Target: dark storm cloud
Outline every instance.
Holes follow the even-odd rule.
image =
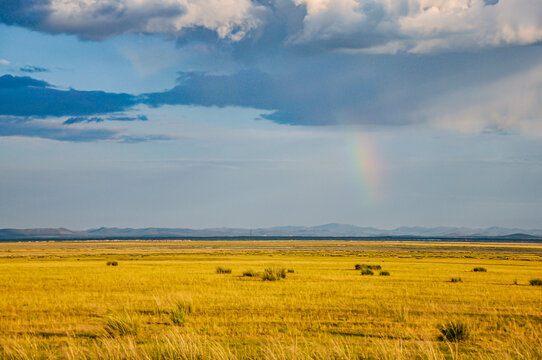
[[[123,113],[139,104],[155,107],[166,105],[187,105],[227,107],[233,106],[265,110],[260,117],[282,124],[309,125],[362,125],[395,126],[428,121],[424,109],[434,107],[435,99],[455,99],[458,93],[471,93],[473,88],[490,85],[495,82],[539,65],[542,47],[533,46],[510,49],[503,48],[481,53],[465,53],[426,55],[362,55],[332,54],[304,59],[278,58],[264,70],[246,70],[230,74],[220,75],[201,72],[181,72],[175,86],[168,90],[140,95],[94,91],[60,90],[45,82],[28,77],[16,77],[9,75],[0,77],[0,95],[4,101],[0,102],[0,115],[44,117],[49,116],[69,116],[65,125],[103,121],[122,121],[147,120],[146,116]],[[464,99],[450,106],[460,109],[468,101]]]
[[[237,106],[268,110],[262,117],[279,123],[303,125],[326,125],[347,124],[391,126],[427,121],[419,110],[432,105],[433,99],[459,90],[490,83],[537,65],[542,52],[539,46],[511,49],[498,49],[484,53],[445,54],[420,56],[414,55],[353,55],[341,54],[325,55],[297,61],[282,61],[278,58],[276,64],[268,66],[267,72],[257,70],[245,71],[228,75],[219,75],[197,72],[181,73],[176,86],[167,91],[141,95],[141,101],[151,106],[171,105],[228,106]]]

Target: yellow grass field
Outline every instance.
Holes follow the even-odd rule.
[[[180,241],[104,241],[0,243],[0,359],[349,359],[542,359],[542,286],[530,286],[529,280],[542,278],[542,244],[339,241]],[[247,269],[260,274],[267,268],[294,270],[278,281],[263,281],[261,276],[241,276]],[[460,341],[443,338],[439,326],[465,324],[468,337]],[[380,276],[377,269],[371,277],[354,268],[356,264],[378,265],[391,276]],[[217,274],[217,267],[231,269],[231,273]],[[488,272],[472,272],[474,267],[484,267]],[[106,265],[115,260],[119,266]],[[452,283],[451,278],[462,278]]]

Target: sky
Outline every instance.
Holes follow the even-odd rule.
[[[342,223],[391,229],[399,226],[542,227],[542,2],[533,0],[48,0],[0,0],[0,227],[60,227],[84,229],[106,226],[129,227],[258,227]]]

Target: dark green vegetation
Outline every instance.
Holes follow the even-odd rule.
[[[466,323],[455,321],[450,321],[442,325],[441,323],[438,327],[439,332],[440,330],[439,340],[444,341],[457,342],[467,340],[469,336],[469,329]]]

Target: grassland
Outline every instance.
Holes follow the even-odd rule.
[[[320,359],[542,359],[542,286],[529,286],[530,279],[542,278],[542,244],[320,241],[86,241],[65,242],[0,243],[0,359]],[[439,329],[447,324],[464,325],[468,336],[462,342],[446,338]],[[263,281],[259,275],[267,268],[292,270],[278,281]],[[391,275],[362,276],[355,264],[378,265]],[[217,267],[231,269],[232,273],[217,273]],[[482,266],[486,272],[472,270]],[[118,266],[106,265],[116,261]]]

